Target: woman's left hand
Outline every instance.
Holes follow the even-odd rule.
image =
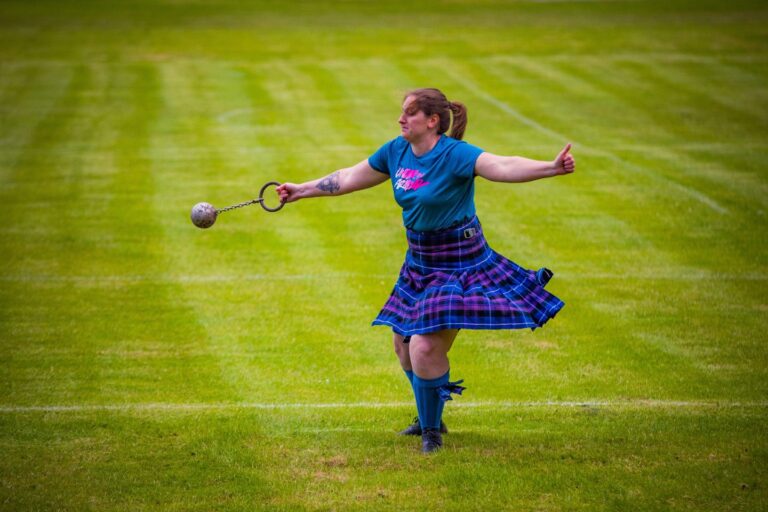
[[[571,143],[568,143],[555,159],[553,165],[556,175],[560,175],[573,173],[575,169],[575,161],[573,156],[569,152],[571,148]]]

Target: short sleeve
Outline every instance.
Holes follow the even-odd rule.
[[[394,141],[389,141],[380,147],[373,155],[368,158],[368,163],[370,167],[379,172],[390,175],[389,166],[389,161],[390,149]]]
[[[467,179],[474,177],[475,165],[477,160],[484,150],[478,147],[460,140],[454,147],[451,153],[451,168],[456,176]]]

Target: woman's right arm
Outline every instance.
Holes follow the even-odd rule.
[[[389,176],[372,168],[366,159],[351,167],[340,169],[327,176],[300,184],[284,183],[276,189],[281,202],[293,202],[304,198],[328,196],[337,196],[372,187],[387,181]]]

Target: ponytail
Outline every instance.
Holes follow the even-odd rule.
[[[467,108],[463,103],[457,102],[449,102],[449,110],[451,119],[450,128],[450,136],[455,139],[462,140],[467,123]]]
[[[450,102],[440,90],[433,88],[415,89],[405,95],[404,100],[409,97],[413,97],[415,106],[421,111],[430,116],[437,114],[439,118],[439,123],[437,131],[438,134],[450,133],[450,137],[460,140],[463,138],[467,123],[467,109],[465,105],[459,102]]]

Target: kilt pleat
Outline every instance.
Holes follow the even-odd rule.
[[[516,329],[541,327],[565,305],[561,300],[543,289],[553,273],[543,268],[537,272],[523,268],[491,249],[484,238],[479,220],[475,217],[467,223],[456,228],[424,233],[407,230],[408,250],[396,284],[388,300],[372,325],[388,325],[395,332],[404,336],[428,333],[446,329]]]

